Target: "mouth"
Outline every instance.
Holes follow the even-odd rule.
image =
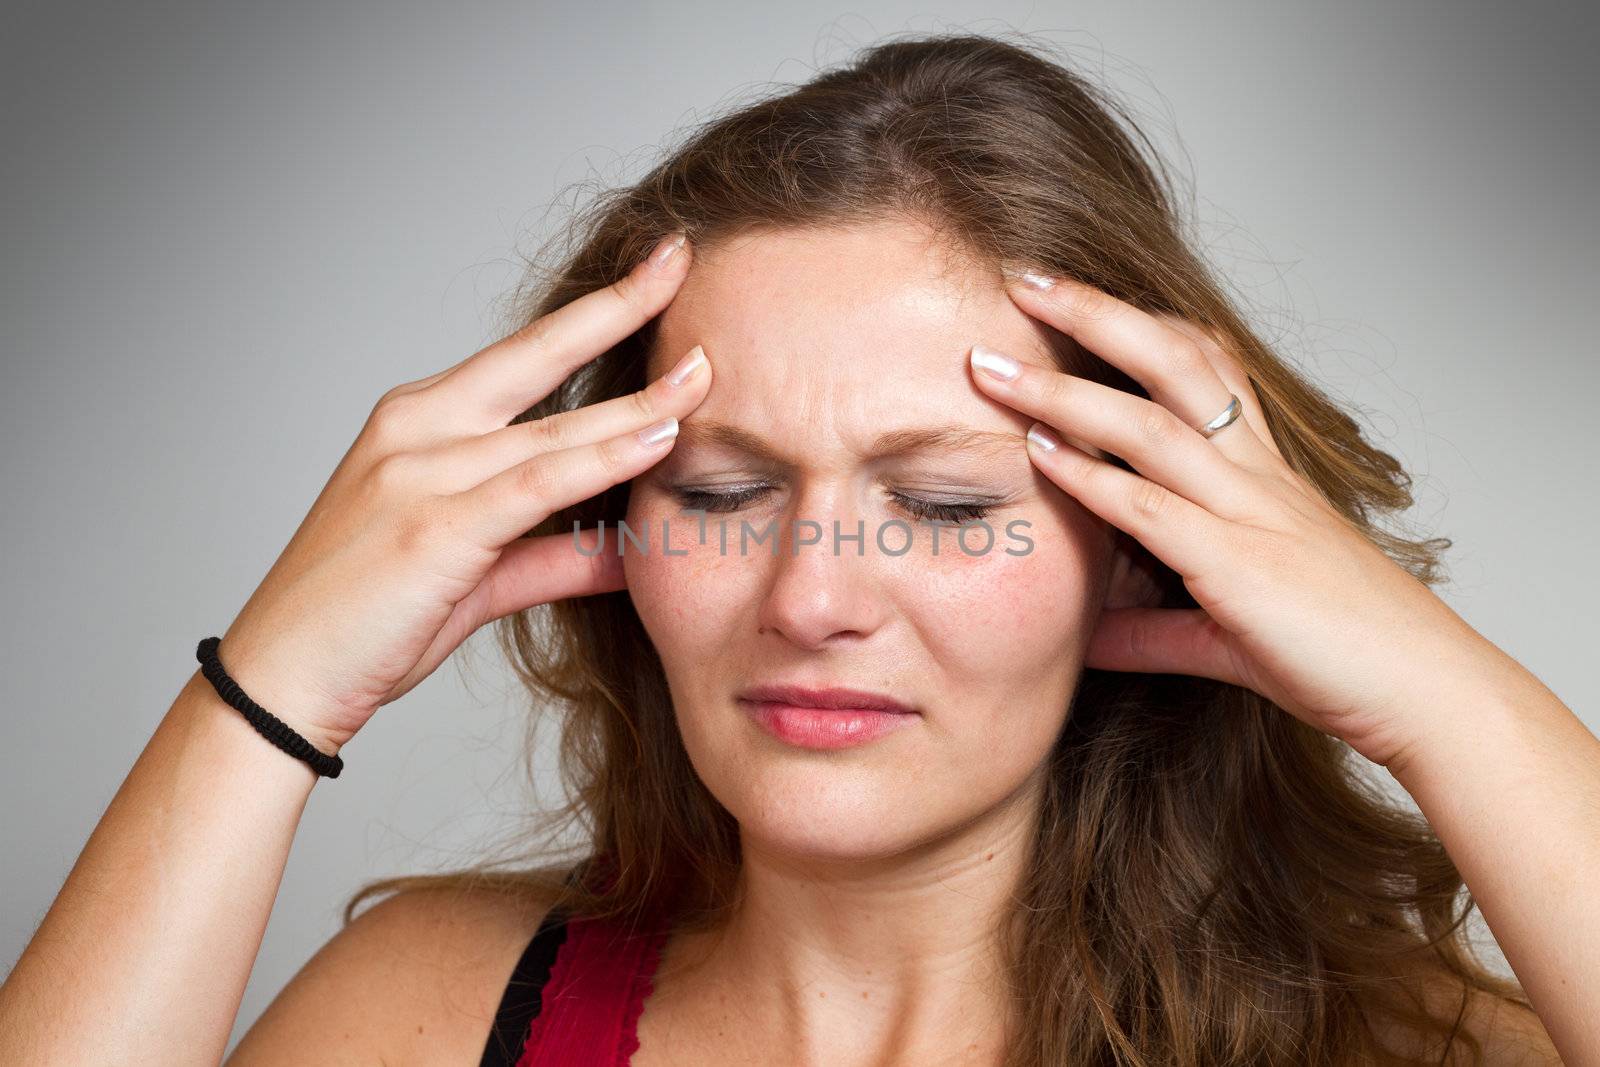
[[[739,693],[739,700],[757,704],[765,703],[806,709],[840,711],[871,711],[910,715],[919,714],[914,708],[885,694],[842,687],[813,688],[783,684],[754,686]]]
[[[837,687],[819,689],[782,685],[753,687],[739,694],[738,701],[742,709],[769,734],[791,747],[815,750],[834,750],[866,743],[918,720],[921,714],[908,705],[884,694]]]

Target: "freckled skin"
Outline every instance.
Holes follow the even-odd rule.
[[[978,341],[1040,365],[1055,366],[1044,326],[1011,304],[996,273],[944,257],[923,231],[903,222],[833,230],[768,230],[697,250],[691,272],[661,320],[647,373],[661,374],[695,343],[703,344],[715,374],[706,400],[682,422],[726,421],[758,434],[783,452],[784,470],[720,446],[676,444],[668,457],[634,480],[627,522],[651,533],[650,552],[625,552],[628,590],[664,666],[687,752],[707,787],[739,820],[747,845],[805,859],[856,860],[890,855],[954,833],[1018,793],[1039,769],[1062,725],[1089,634],[1106,596],[1114,548],[1107,525],[1047,480],[1028,460],[1023,438],[1031,419],[981,394],[969,377],[968,350]],[[764,680],[796,679],[884,691],[921,710],[923,717],[873,742],[829,753],[786,747],[751,723],[733,700],[740,688]],[[1007,495],[1015,498],[984,516],[995,532],[993,546],[982,556],[961,552],[953,526],[941,531],[938,557],[925,524],[904,556],[879,551],[872,532],[890,518],[917,524],[886,489],[938,500]],[[997,457],[933,453],[914,459],[864,459],[870,441],[883,430],[949,422],[1016,434],[1015,450]],[[738,523],[787,525],[800,517],[867,533],[864,555],[849,541],[833,556],[829,536],[793,555],[789,542],[737,551]],[[670,491],[674,483],[722,489],[756,483],[776,488],[729,514],[709,514],[709,540],[699,545],[697,520]],[[1006,523],[1025,518],[1032,549],[1013,537]],[[729,522],[729,552],[717,550],[717,522]],[[673,553],[661,552],[662,520],[669,520]],[[905,543],[902,529],[885,536],[894,549]]]

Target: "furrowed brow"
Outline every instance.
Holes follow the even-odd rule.
[[[985,455],[1001,455],[1021,448],[1022,434],[980,430],[957,424],[887,430],[877,437],[866,458],[879,458],[938,451],[973,452]],[[761,437],[746,430],[726,423],[686,420],[680,424],[679,443],[720,445],[772,463],[783,464],[785,459]]]

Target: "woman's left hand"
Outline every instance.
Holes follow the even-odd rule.
[[[1107,608],[1087,649],[1085,666],[1109,670],[1191,674],[1247,687],[1383,765],[1405,758],[1450,711],[1449,693],[1488,678],[1487,672],[1516,669],[1514,662],[1362,533],[1287,464],[1272,437],[1249,378],[1210,336],[1174,316],[1147,313],[1083,283],[1064,278],[1045,289],[1008,276],[1007,290],[1020,309],[1070,337],[1144,386],[1150,400],[1047,367],[1017,360],[1017,376],[1005,381],[986,372],[975,348],[973,376],[987,394],[1038,420],[1033,430],[1054,429],[1058,447],[1049,451],[1030,435],[1028,454],[1045,475],[1083,506],[1130,535],[1181,576],[1200,609]],[[1239,398],[1243,414],[1209,439],[1197,429],[1228,408],[1231,393]],[[1135,474],[1061,440],[1063,436],[1125,459]]]

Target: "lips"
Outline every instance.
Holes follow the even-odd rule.
[[[862,745],[913,725],[920,716],[914,709],[884,694],[840,687],[815,688],[781,685],[751,687],[740,694],[740,703],[747,714],[769,734],[794,748],[826,751]]]
[[[744,690],[739,695],[740,699],[756,703],[778,704],[794,707],[839,710],[868,710],[890,712],[900,714],[916,714],[915,709],[887,695],[868,691],[843,687],[812,688],[793,685],[761,685]]]

